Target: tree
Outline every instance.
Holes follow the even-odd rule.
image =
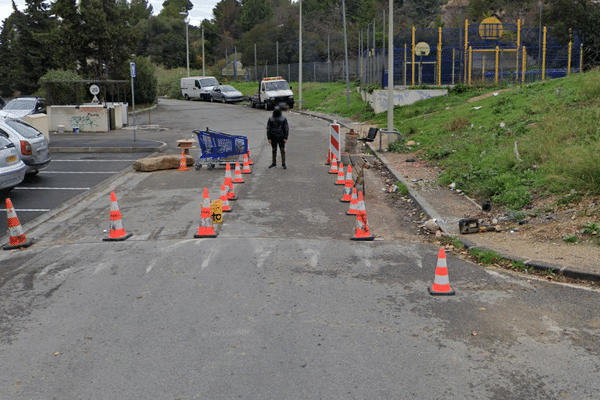
[[[189,12],[193,7],[193,3],[189,0],[165,0],[162,5],[163,7],[159,15],[161,17],[174,18],[178,17],[180,12]]]
[[[269,0],[243,0],[242,5],[242,10],[239,18],[240,26],[243,31],[247,31],[256,25],[270,20],[274,14],[273,9]]]
[[[186,43],[185,24],[180,15],[176,18],[164,17],[160,16],[156,18],[151,18],[140,23],[139,28],[141,32],[141,37],[137,54],[150,57],[153,62],[168,68],[172,68],[181,67],[186,65]],[[194,59],[193,54],[193,49],[191,46],[190,50],[191,54],[189,59]]]

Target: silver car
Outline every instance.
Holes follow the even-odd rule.
[[[20,152],[20,157],[27,167],[27,174],[31,173],[35,174],[41,170],[47,167],[51,160],[48,142],[44,135],[34,127],[19,119],[6,118],[0,120],[0,134],[8,138]]]
[[[6,136],[0,133],[0,192],[7,192],[22,182],[25,176],[27,167],[20,158],[18,149],[15,146]]]
[[[221,101],[222,103],[231,102],[239,102],[244,99],[243,94],[232,86],[230,85],[222,85],[213,87],[210,94],[211,96],[211,101]]]

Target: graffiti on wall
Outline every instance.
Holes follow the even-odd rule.
[[[83,131],[86,130],[91,130],[95,127],[99,127],[99,121],[100,115],[96,113],[89,113],[89,112],[85,115],[79,115],[71,117],[69,121],[72,128],[76,127]]]

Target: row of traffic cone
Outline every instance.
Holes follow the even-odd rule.
[[[356,227],[354,235],[351,239],[366,241],[374,240],[374,236],[371,233],[368,225],[365,205],[362,191],[357,192],[353,182],[351,165],[348,165],[347,173],[344,180],[343,163],[338,164],[335,156],[330,151],[327,164],[330,164],[330,174],[337,174],[336,185],[345,185],[344,192],[341,202],[350,202],[350,207],[346,215],[356,215]],[[450,286],[447,267],[445,250],[441,247],[438,254],[438,260],[433,285],[427,289],[431,295],[454,295],[455,291]]]

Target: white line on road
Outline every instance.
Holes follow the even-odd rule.
[[[81,171],[41,171],[38,173],[43,174],[115,174],[121,172],[119,171],[87,171],[89,172]]]
[[[88,190],[91,188],[87,187],[78,188],[60,187],[21,187],[17,186],[12,190]]]
[[[54,159],[53,158],[52,163],[61,162],[133,162],[137,160],[135,159],[130,159],[132,160],[127,159],[123,159],[99,160],[80,160],[72,159],[58,160]]]
[[[16,213],[17,212],[47,212],[51,210],[49,209],[14,209]],[[8,211],[5,209],[1,209],[0,207],[0,212]]]

